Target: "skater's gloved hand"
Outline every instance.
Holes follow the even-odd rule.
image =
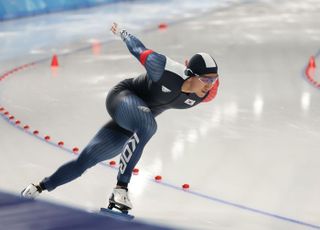
[[[123,30],[119,28],[117,23],[113,22],[111,29],[110,29],[113,34],[117,36],[120,36],[122,31],[123,31]]]

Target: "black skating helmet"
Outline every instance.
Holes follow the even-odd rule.
[[[213,73],[218,73],[218,67],[216,62],[209,54],[205,53],[198,53],[194,55],[193,55],[189,61],[187,67],[186,72],[185,70],[185,75],[190,76],[197,75],[201,75]]]

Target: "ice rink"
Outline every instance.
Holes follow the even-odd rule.
[[[139,1],[132,3],[112,4],[108,6],[9,21],[0,23],[0,176],[0,189],[17,194],[30,183],[37,183],[45,177],[50,175],[62,164],[76,157],[72,150],[76,146],[80,152],[97,132],[110,118],[105,108],[105,99],[109,90],[122,79],[136,76],[145,71],[138,61],[131,55],[122,41],[114,37],[108,30],[114,20],[141,40],[145,46],[182,63],[196,52],[209,52],[219,64],[220,85],[217,97],[211,103],[203,103],[189,110],[170,110],[157,117],[158,131],[146,147],[138,166],[139,174],[133,176],[129,189],[134,208],[131,213],[139,220],[184,229],[290,230],[307,229],[320,229],[320,150],[320,90],[306,79],[305,72],[310,56],[314,55],[320,66],[320,0],[289,0],[235,1],[203,1],[196,5],[191,1],[185,1],[182,7],[178,1],[155,2]],[[40,198],[46,200],[91,211],[107,205],[108,198],[116,182],[117,171],[106,162],[90,169],[82,177],[51,192],[44,192]],[[50,68],[51,58],[54,53],[58,54],[59,68]],[[158,29],[159,23],[169,23],[166,29]],[[155,175],[162,175],[162,182],[154,182]],[[320,72],[318,66],[314,76],[320,82]],[[180,186],[187,183],[191,188],[185,192]],[[56,146],[59,141],[64,141],[64,147]],[[33,130],[39,130],[39,135],[33,135]],[[44,136],[50,136],[50,140],[44,140]]]

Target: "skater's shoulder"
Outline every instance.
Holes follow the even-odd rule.
[[[166,70],[170,72],[174,73],[185,79],[188,77],[185,74],[185,69],[186,69],[185,65],[174,60],[168,57],[166,57],[165,71]]]

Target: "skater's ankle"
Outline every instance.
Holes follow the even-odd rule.
[[[41,182],[37,185],[36,186],[37,188],[40,193],[41,193],[41,192],[46,190],[45,185]]]
[[[119,186],[117,184],[116,189],[123,189],[127,191],[128,191],[128,188],[127,187]]]
[[[128,191],[128,183],[123,183],[125,182],[118,181],[116,187],[117,188],[126,189],[124,190]]]

